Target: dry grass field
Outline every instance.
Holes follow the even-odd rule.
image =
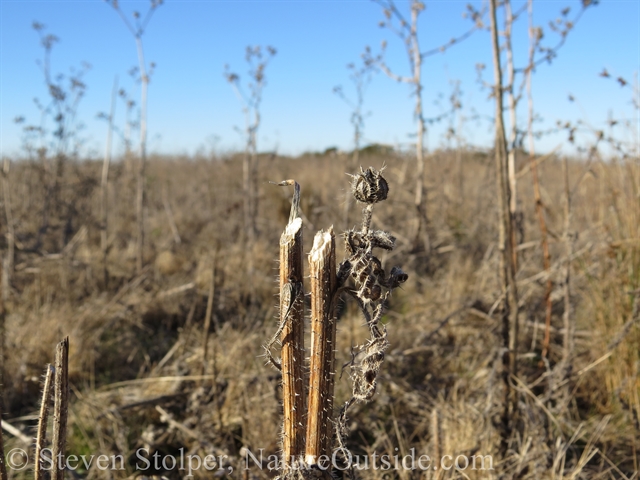
[[[262,347],[276,330],[278,240],[289,216],[292,190],[269,184],[291,178],[300,183],[306,253],[316,231],[333,225],[337,234],[360,223],[360,207],[354,206],[347,224],[343,209],[349,189],[349,159],[339,154],[287,158],[260,156],[258,163],[257,240],[249,250],[243,243],[242,158],[234,156],[222,158],[149,158],[146,175],[144,270],[136,272],[134,167],[127,161],[115,162],[110,173],[107,272],[106,283],[100,243],[100,162],[66,163],[56,191],[47,193],[40,163],[13,162],[7,182],[16,237],[14,269],[4,309],[3,420],[31,437],[34,433],[45,365],[52,362],[55,345],[65,336],[70,336],[69,378],[71,391],[67,455],[123,455],[124,469],[102,470],[94,464],[69,473],[69,478],[108,479],[156,475],[184,479],[186,472],[161,468],[136,472],[136,452],[142,448],[165,455],[223,455],[222,470],[195,470],[194,477],[271,478],[277,473],[245,462],[247,450],[266,458],[279,452],[282,408],[279,372],[266,364]],[[429,251],[415,243],[414,158],[398,154],[360,156],[362,166],[382,167],[390,186],[389,199],[374,210],[373,225],[396,236],[397,247],[380,258],[385,266],[401,265],[410,279],[391,296],[384,318],[390,341],[373,400],[350,409],[348,445],[354,455],[428,455],[432,458],[491,455],[491,467],[425,471],[369,469],[358,473],[362,478],[581,479],[636,479],[640,468],[640,175],[639,161],[568,161],[571,201],[570,229],[565,228],[565,185],[561,159],[553,157],[539,164],[542,199],[549,230],[551,272],[544,271],[531,177],[526,157],[519,158],[518,276],[520,329],[516,388],[519,414],[506,440],[501,429],[504,394],[500,313],[495,308],[501,297],[494,159],[492,152],[464,151],[458,171],[455,152],[438,151],[426,158]],[[362,343],[368,333],[356,304],[346,298],[339,311],[335,408],[351,396],[348,369],[341,376],[341,366],[351,360],[351,347]],[[570,321],[574,327],[571,366],[565,380],[555,372],[563,354],[566,266],[570,266]],[[545,331],[545,285],[549,274],[553,280],[550,348],[546,359],[541,354]],[[28,445],[4,431],[5,452]],[[32,478],[31,468],[8,471],[8,479]],[[208,336],[204,332],[208,301],[212,312]],[[344,256],[342,236],[338,236],[338,260]]]

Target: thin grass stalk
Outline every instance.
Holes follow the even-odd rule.
[[[3,161],[2,179],[3,197],[3,201],[5,209],[5,214],[7,225],[6,237],[7,245],[6,255],[3,260],[2,277],[2,299],[4,303],[8,302],[11,278],[13,271],[13,265],[15,246],[15,233],[12,212],[10,193],[9,186],[10,188],[9,176],[11,163],[9,158],[5,157]]]
[[[5,216],[7,227],[6,234],[7,248],[4,257],[0,259],[1,274],[0,311],[0,385],[4,384],[5,347],[6,341],[6,333],[5,329],[11,281],[14,267],[15,235],[9,187],[10,161],[9,157],[4,157],[3,163],[2,176],[3,201],[5,212]]]
[[[53,387],[53,379],[55,370],[53,366],[49,364],[46,368],[45,380],[42,395],[37,432],[35,450],[35,457],[34,474],[35,480],[44,480],[45,478],[44,470],[41,461],[41,453],[45,447],[48,422],[50,401]]]
[[[298,213],[299,193],[299,185],[293,181],[296,189],[289,222],[281,236],[280,243],[279,279],[280,287],[279,309],[282,328],[280,339],[281,343],[283,405],[283,462],[285,466],[291,465],[293,459],[301,459],[305,449],[305,400],[304,365],[304,294],[302,284],[304,272],[303,267],[303,242],[302,221]]]
[[[573,253],[573,237],[570,230],[571,226],[571,190],[569,184],[568,159],[564,156],[563,163],[563,170],[565,193],[564,218],[564,231],[563,238],[566,250],[566,258],[563,287],[564,307],[563,317],[564,329],[562,362],[565,370],[562,374],[566,380],[569,375],[569,368],[573,354],[575,341],[574,336],[575,325],[572,319],[571,290],[571,260]]]
[[[141,34],[135,36],[141,79],[140,129],[139,160],[137,176],[136,205],[137,227],[138,232],[137,239],[136,270],[139,275],[143,269],[144,255],[144,216],[145,188],[144,181],[146,165],[147,117],[147,94],[149,79],[146,69]]]
[[[4,385],[5,356],[5,348],[6,340],[5,342],[6,316],[6,309],[5,302],[0,295],[0,386]],[[0,387],[0,405],[3,400],[2,390]]]
[[[410,53],[412,57],[415,91],[415,96],[416,100],[415,111],[418,127],[416,143],[416,157],[417,161],[416,170],[416,184],[415,205],[418,215],[418,222],[416,234],[416,246],[421,242],[420,237],[423,228],[425,229],[423,243],[424,250],[430,252],[430,240],[426,230],[428,225],[428,217],[426,203],[427,192],[424,179],[425,175],[424,145],[425,127],[425,123],[422,102],[422,90],[421,75],[422,55],[419,44],[417,23],[419,14],[424,7],[418,2],[413,1],[411,8]]]
[[[321,455],[328,455],[331,445],[334,384],[335,370],[335,349],[336,327],[333,299],[337,283],[336,272],[335,235],[331,226],[328,231],[321,231],[316,234],[310,255],[311,299],[311,344],[309,394],[306,441],[305,460],[308,465],[315,465]]]
[[[65,450],[67,430],[68,406],[68,394],[69,390],[68,379],[68,365],[69,339],[67,336],[63,341],[58,344],[56,348],[54,390],[54,408],[53,427],[52,450],[52,457],[54,464],[53,472],[51,476],[51,480],[64,480]]]
[[[101,246],[103,266],[103,273],[105,289],[108,289],[108,280],[109,276],[107,262],[107,258],[108,248],[107,244],[108,240],[108,178],[111,156],[113,126],[118,90],[118,77],[116,76],[114,81],[111,99],[111,104],[110,113],[108,119],[108,127],[106,144],[101,177],[101,215],[102,219],[101,226]]]
[[[515,159],[516,151],[517,127],[516,106],[517,102],[514,93],[515,74],[513,58],[512,37],[513,16],[510,0],[504,0],[505,16],[505,43],[507,70],[507,93],[510,127],[508,149],[508,159],[507,163],[509,184],[510,188],[510,196],[509,211],[513,222],[515,221],[517,213],[517,183]],[[514,267],[517,271],[517,261],[518,257],[517,248],[512,248],[512,259]],[[511,234],[511,241],[514,246],[517,245],[516,233],[516,229],[512,227]]]
[[[261,115],[257,106],[254,110],[254,122],[251,131],[251,154],[250,172],[251,203],[250,213],[251,217],[251,224],[253,239],[255,240],[258,234],[257,222],[258,210],[258,190],[259,186],[258,179],[258,172],[259,158],[257,150],[257,130],[260,124]],[[258,97],[257,101],[259,105],[260,100]]]
[[[198,303],[198,295],[196,291],[192,300],[191,306],[188,313],[184,323],[183,332],[185,338],[181,348],[181,355],[183,354],[189,341],[192,331],[192,326],[193,318],[195,314],[195,310]]]
[[[209,287],[207,306],[203,331],[203,352],[202,375],[206,374],[206,368],[208,360],[208,348],[209,332],[213,313],[213,309],[215,290],[215,279],[216,259],[215,256],[212,262],[211,275],[211,279]]]
[[[503,98],[502,72],[496,13],[497,5],[497,0],[490,0],[491,33],[495,82],[494,93],[496,105],[495,122],[496,131],[495,142],[495,153],[499,216],[499,248],[501,252],[501,260],[500,273],[503,292],[505,299],[503,313],[503,346],[508,351],[504,358],[505,407],[503,415],[502,452],[506,452],[507,443],[514,423],[517,410],[517,393],[511,384],[510,377],[517,377],[518,317],[518,301],[513,260],[512,226],[512,218],[509,211],[510,196],[508,179],[506,139],[503,116],[504,111]]]
[[[438,411],[436,407],[434,407],[431,412],[431,435],[432,453],[434,459],[441,459],[442,457],[441,445],[440,436],[440,425]],[[442,471],[436,473],[435,478],[439,480],[442,476]]]
[[[543,269],[548,273],[547,278],[544,297],[545,305],[545,330],[541,354],[542,358],[546,358],[548,353],[550,341],[550,334],[552,307],[551,293],[553,286],[552,276],[550,274],[551,263],[550,254],[548,243],[546,222],[544,216],[544,211],[540,191],[538,175],[535,159],[531,154],[533,185],[534,183],[534,194],[541,235],[541,241],[543,252]]]
[[[162,191],[162,200],[164,208],[167,218],[173,237],[174,242],[177,246],[181,244],[181,238],[175,222],[168,195],[168,189],[167,185],[164,185]]]
[[[255,229],[254,230],[252,211],[254,193],[251,187],[252,183],[251,178],[251,173],[253,170],[252,163],[253,157],[249,150],[251,142],[247,141],[247,145],[245,151],[243,159],[243,190],[244,225],[246,246],[245,250],[248,251],[253,248]],[[249,271],[253,270],[250,266]],[[252,259],[252,255],[248,256]]]
[[[355,148],[350,160],[348,171],[356,171],[359,164],[360,142],[360,128],[356,125],[354,136],[354,140]],[[353,201],[351,192],[347,191],[345,196],[344,213],[344,218],[345,230],[351,228],[350,220],[350,216],[352,208],[354,202]]]
[[[535,147],[533,127],[533,123],[534,113],[533,108],[532,79],[535,50],[538,42],[533,23],[533,0],[528,0],[529,34],[529,63],[525,73],[528,105],[527,137],[528,135],[530,168],[532,175],[533,187],[535,203],[535,208],[538,219],[543,253],[543,267],[547,275],[544,299],[545,303],[545,330],[541,356],[546,359],[549,347],[552,307],[551,294],[553,286],[552,276],[550,275],[551,261],[548,239],[548,235],[540,187],[538,172],[538,163],[535,158]]]
[[[245,115],[245,132],[247,137],[243,159],[243,204],[244,226],[244,250],[246,257],[247,275],[253,275],[254,265],[254,259],[253,250],[255,241],[256,233],[254,210],[256,191],[254,187],[255,182],[253,178],[255,169],[253,164],[255,160],[253,149],[254,145],[253,130],[250,121],[250,111],[248,105],[243,108]],[[235,84],[233,84],[241,101],[243,98]]]
[[[463,124],[462,119],[462,115],[458,114],[458,123],[456,135],[456,166],[457,172],[458,194],[458,204],[459,214],[461,217],[464,206],[465,195],[464,186],[464,172],[462,158],[462,146],[461,133]]]
[[[217,360],[218,358],[218,348],[219,344],[218,340],[213,342],[212,361],[212,375],[214,383],[214,388],[216,401],[219,401],[221,392],[221,386],[218,380],[218,376],[219,372]],[[212,276],[212,282],[210,288],[210,296],[212,300],[215,296],[215,273],[216,259],[218,258],[219,246],[216,246],[213,259]],[[224,423],[222,409],[218,407],[216,409],[218,420],[218,427],[220,432],[224,432]],[[211,320],[213,321],[216,334],[219,335],[220,329],[220,323],[218,317],[212,314]]]
[[[2,389],[4,385],[4,359],[5,341],[5,337],[6,321],[7,315],[2,297],[0,295],[0,410],[2,410],[2,405],[4,401],[4,395]],[[0,267],[2,267],[1,263]]]

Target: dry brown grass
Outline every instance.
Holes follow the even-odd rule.
[[[143,447],[174,455],[183,446],[188,453],[226,454],[239,479],[243,447],[267,455],[277,452],[281,410],[278,374],[264,365],[261,346],[276,327],[278,239],[289,216],[290,192],[265,183],[294,177],[302,186],[301,204],[306,238],[333,224],[339,231],[349,182],[341,157],[259,159],[258,241],[249,253],[240,244],[242,228],[241,159],[153,158],[147,166],[146,270],[135,276],[135,224],[133,175],[126,163],[114,164],[109,189],[109,289],[103,285],[99,222],[99,162],[70,164],[63,179],[62,204],[37,251],[32,251],[40,224],[44,192],[38,167],[27,163],[14,163],[10,183],[13,201],[17,250],[6,326],[4,419],[31,433],[40,393],[43,368],[60,338],[70,335],[70,369],[69,454],[124,454],[128,470],[112,472],[117,479],[132,476],[135,449]],[[379,389],[371,403],[352,407],[349,445],[355,453],[433,453],[432,409],[437,409],[441,453],[494,455],[494,471],[448,472],[443,478],[626,478],[638,471],[640,440],[640,326],[637,320],[619,337],[632,314],[634,290],[640,288],[640,166],[636,163],[594,163],[586,175],[582,162],[569,162],[574,192],[572,230],[578,233],[572,265],[576,350],[570,382],[571,402],[563,406],[552,396],[539,356],[544,333],[544,273],[530,176],[522,176],[518,195],[524,215],[517,279],[521,300],[520,404],[524,412],[505,458],[499,458],[498,417],[501,405],[499,321],[490,309],[498,298],[498,258],[493,159],[482,152],[464,152],[464,191],[460,195],[453,153],[435,152],[429,159],[427,187],[433,253],[412,251],[415,229],[412,161],[401,156],[361,158],[363,166],[388,164],[385,173],[391,187],[388,201],[375,208],[373,226],[390,231],[398,240],[396,249],[380,259],[387,265],[401,264],[411,279],[393,295],[385,319],[391,345],[378,379]],[[549,231],[554,285],[550,367],[562,356],[563,181],[560,162],[552,159],[539,166]],[[350,359],[350,347],[363,342],[367,332],[354,304],[345,305],[338,326],[337,368]],[[202,335],[213,256],[217,249],[215,296],[207,366],[203,377]],[[176,246],[161,196],[164,186],[182,242]],[[346,375],[336,382],[336,406],[350,398],[350,386]],[[21,443],[5,434],[5,452]],[[248,475],[256,478],[270,474],[254,467]],[[9,478],[24,478],[28,473],[9,470]],[[106,478],[105,473],[93,468],[90,478]],[[254,271],[250,276],[245,266],[251,254]],[[400,478],[414,478],[416,473],[398,472]],[[370,478],[382,478],[383,471],[370,471]],[[342,242],[338,240],[338,258],[344,257]]]

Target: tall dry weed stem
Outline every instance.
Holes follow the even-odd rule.
[[[144,220],[144,210],[146,201],[145,182],[145,174],[147,166],[147,107],[148,89],[151,74],[155,66],[153,62],[148,66],[145,59],[143,37],[149,22],[159,6],[163,4],[163,0],[151,0],[149,8],[143,18],[137,11],[132,14],[136,22],[131,22],[120,7],[118,0],[104,0],[113,7],[135,40],[141,86],[140,97],[139,151],[138,168],[136,174],[136,192],[135,203],[137,231],[136,246],[136,273],[141,274],[144,262],[145,229]]]
[[[118,80],[116,76],[114,81],[111,99],[111,105],[110,112],[107,118],[108,123],[106,143],[101,175],[101,194],[100,199],[101,221],[100,229],[101,233],[101,238],[100,236],[102,254],[103,270],[103,279],[106,290],[108,286],[109,277],[107,256],[108,254],[108,218],[109,214],[108,209],[108,203],[109,171],[112,154],[112,138],[118,88]]]
[[[261,110],[261,105],[263,97],[263,90],[266,85],[266,68],[270,61],[276,54],[276,49],[271,46],[264,48],[260,46],[248,46],[246,50],[245,59],[249,67],[249,73],[250,81],[247,86],[248,94],[241,87],[239,75],[230,71],[228,65],[225,68],[225,77],[233,88],[236,95],[240,101],[245,118],[245,126],[242,132],[245,144],[242,175],[243,191],[244,239],[249,248],[252,249],[257,233],[258,197],[258,132],[262,121]],[[253,270],[250,256],[248,264],[249,272]]]
[[[518,293],[515,275],[514,254],[513,218],[509,209],[511,194],[509,184],[506,138],[503,116],[503,99],[502,70],[498,37],[498,29],[496,15],[497,4],[496,0],[490,0],[490,16],[495,85],[494,86],[494,96],[496,105],[495,122],[495,157],[499,220],[499,247],[501,254],[500,276],[503,301],[502,315],[503,329],[504,367],[505,401],[502,421],[503,425],[503,451],[506,451],[508,441],[517,418],[518,402],[516,391],[512,385],[512,378],[517,376],[517,359],[519,330],[518,315]]]
[[[366,65],[375,66],[392,80],[410,85],[412,93],[415,98],[414,117],[417,124],[415,150],[416,159],[415,192],[414,203],[416,210],[416,228],[414,242],[414,249],[418,250],[422,248],[428,253],[432,247],[429,233],[427,229],[429,221],[427,205],[425,149],[426,121],[423,103],[424,88],[422,68],[424,60],[428,57],[437,54],[442,53],[471,36],[474,32],[482,27],[482,19],[483,13],[477,11],[469,3],[468,8],[473,25],[468,31],[440,46],[424,51],[420,48],[420,40],[419,17],[426,8],[424,2],[417,0],[411,0],[409,7],[410,11],[410,16],[408,20],[393,0],[372,0],[382,7],[385,19],[379,25],[388,29],[395,34],[402,41],[408,60],[411,74],[406,76],[396,74],[387,64],[383,58],[388,43],[383,40],[381,53],[375,56],[371,52],[370,48],[366,47],[363,57]]]

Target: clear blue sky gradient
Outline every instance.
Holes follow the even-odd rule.
[[[376,52],[382,40],[388,39],[387,62],[395,72],[409,75],[406,54],[395,35],[377,25],[383,17],[380,6],[368,0],[318,1],[290,0],[219,1],[166,0],[154,15],[143,38],[147,60],[157,64],[149,89],[149,135],[151,152],[188,155],[212,145],[211,138],[217,135],[216,149],[242,149],[243,142],[234,127],[244,125],[240,104],[223,75],[225,63],[246,81],[245,47],[249,45],[271,45],[279,51],[267,68],[258,149],[293,154],[335,146],[346,150],[352,147],[353,130],[350,124],[350,109],[331,90],[342,84],[347,95],[354,95],[346,65],[357,60],[367,44]],[[36,123],[39,115],[32,98],[46,99],[45,85],[36,60],[43,55],[32,21],[39,21],[62,40],[53,49],[52,71],[65,73],[85,60],[93,66],[85,78],[88,88],[78,113],[86,127],[87,148],[97,154],[103,150],[107,124],[96,118],[98,112],[108,112],[114,77],[138,99],[138,88],[126,72],[137,63],[134,40],[114,10],[102,0],[0,0],[0,88],[1,154],[20,154],[22,132],[13,120],[19,114]],[[586,119],[596,128],[604,128],[608,116],[632,118],[631,90],[598,76],[604,67],[613,75],[632,81],[640,68],[640,3],[636,0],[604,0],[587,11],[552,64],[539,66],[533,84],[537,113],[544,121],[538,127],[551,126],[558,120]],[[486,63],[485,79],[493,82],[489,33],[483,30],[445,53],[428,57],[424,63],[425,115],[432,118],[445,110],[453,79],[462,81],[464,115],[470,117],[474,111],[490,116],[493,111],[488,92],[476,82],[476,63]],[[413,101],[408,85],[399,84],[378,73],[366,92],[365,107],[369,113],[364,132],[366,141],[396,144],[411,142]],[[471,23],[462,17],[467,1],[427,1],[420,23],[421,49],[430,50],[467,30]],[[572,7],[570,18],[580,9],[580,0],[535,0],[535,22],[545,27],[566,6]],[[464,122],[464,140],[478,146],[490,146],[492,132],[487,122]],[[516,64],[522,66],[528,53],[527,20],[524,14],[513,32]],[[430,150],[442,146],[445,125],[430,127],[427,146]],[[120,1],[122,8],[129,16],[135,10],[146,11],[149,1]],[[549,150],[566,139],[564,134],[539,140],[538,151]],[[115,122],[123,126],[124,108],[120,102]],[[557,38],[546,28],[546,44],[556,44]],[[526,122],[526,109],[521,108],[518,120]],[[407,13],[409,1],[396,2]],[[524,4],[522,0],[513,0],[514,11]],[[568,102],[569,93],[578,101]],[[479,9],[482,2],[471,1]]]

